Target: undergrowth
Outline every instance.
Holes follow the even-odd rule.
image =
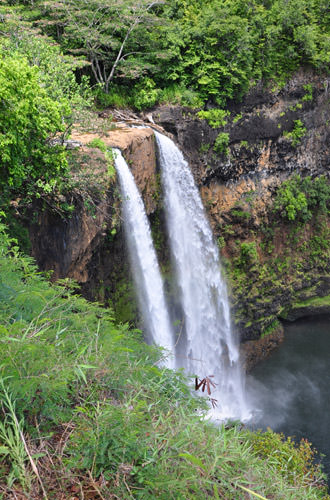
[[[30,499],[88,499],[200,499],[211,498],[231,500],[248,498],[285,499],[327,499],[324,478],[318,467],[310,464],[313,451],[308,443],[297,446],[276,434],[254,434],[238,425],[214,427],[205,420],[205,401],[191,396],[183,375],[161,367],[164,351],[143,344],[140,331],[130,331],[126,324],[114,324],[111,310],[89,303],[74,293],[74,285],[66,280],[51,286],[39,271],[31,259],[20,254],[14,242],[7,237],[3,225],[0,230],[0,382],[1,415],[0,438],[0,498],[17,498],[21,494]],[[290,467],[284,467],[291,454]]]

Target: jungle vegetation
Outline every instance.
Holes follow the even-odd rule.
[[[156,347],[147,346],[141,339],[141,332],[129,329],[127,324],[115,324],[112,310],[88,302],[74,293],[75,285],[66,279],[50,286],[47,276],[39,272],[31,258],[22,255],[15,242],[7,234],[5,226],[0,225],[0,498],[7,499],[22,496],[32,499],[88,498],[93,499],[187,499],[224,498],[231,500],[247,498],[307,500],[328,498],[324,476],[314,459],[316,453],[305,439],[297,444],[269,430],[265,433],[252,433],[237,423],[219,427],[211,425],[205,418],[206,403],[204,398],[192,397],[183,373],[161,368],[159,362],[167,355]]]
[[[324,73],[330,66],[329,10],[327,0],[250,0],[138,0],[47,0],[6,0],[0,4],[0,102],[2,119],[0,125],[0,157],[3,165],[0,174],[0,187],[8,195],[18,189],[26,194],[49,192],[54,189],[54,183],[61,183],[66,170],[66,160],[61,143],[80,111],[96,104],[100,106],[130,106],[138,110],[163,102],[175,102],[194,107],[209,105],[225,107],[229,100],[239,99],[258,82],[277,87],[282,85],[290,75],[302,65]],[[226,150],[225,137],[217,145],[220,150]]]
[[[0,125],[0,156],[2,164],[0,175],[0,186],[7,200],[16,189],[28,196],[53,191],[56,184],[63,184],[67,163],[61,144],[80,111],[94,105],[123,107],[129,106],[138,110],[160,103],[179,103],[194,107],[212,106],[225,107],[228,101],[241,98],[248,90],[259,82],[272,87],[280,87],[299,66],[311,67],[320,72],[328,72],[330,65],[329,8],[326,0],[250,0],[138,0],[47,0],[6,0],[0,4],[0,103],[2,119]],[[225,137],[220,137],[217,148],[226,151]]]
[[[18,244],[7,232],[22,237],[22,226],[16,227],[14,212],[41,198],[48,201],[53,194],[71,190],[68,155],[64,145],[74,122],[90,119],[95,111],[110,106],[142,110],[159,103],[176,103],[200,109],[201,115],[216,125],[226,119],[226,111],[210,114],[209,107],[225,108],[229,100],[238,100],[257,83],[277,89],[302,65],[323,73],[329,69],[329,9],[327,0],[56,0],[3,0],[0,5],[0,212],[9,227],[0,226],[0,498],[87,498],[202,499],[209,498],[323,499],[327,498],[324,476],[313,460],[314,452],[308,442],[295,443],[271,432],[253,434],[237,424],[215,429],[204,420],[205,401],[191,397],[184,375],[159,368],[157,363],[166,353],[142,343],[142,333],[114,321],[112,310],[84,301],[70,281],[50,285],[46,274],[40,273],[31,259],[21,254]],[[326,190],[321,182],[317,187],[306,184],[287,182],[275,208],[282,218],[310,220],[310,211]],[[243,247],[238,268],[250,265],[256,255],[255,248]],[[226,153],[228,138],[224,132],[218,136],[217,150]],[[299,141],[303,130],[298,123],[292,140]],[[71,207],[63,203],[59,210],[69,216]]]

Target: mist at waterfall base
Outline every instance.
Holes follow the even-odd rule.
[[[326,474],[330,477],[330,338],[330,316],[320,316],[311,318],[306,318],[285,325],[285,340],[278,349],[266,360],[258,365],[247,379],[246,385],[249,399],[253,407],[257,409],[254,419],[249,425],[253,428],[266,429],[268,426],[275,431],[282,432],[287,436],[294,436],[298,442],[303,438],[308,439],[319,452],[325,455],[323,462]]]

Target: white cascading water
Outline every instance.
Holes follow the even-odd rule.
[[[238,341],[232,333],[228,297],[225,283],[221,276],[218,250],[213,240],[212,232],[190,169],[181,152],[169,138],[155,131],[156,140],[158,145],[167,220],[171,249],[174,260],[184,316],[184,332],[178,340],[176,350],[176,367],[183,367],[188,374],[195,375],[200,379],[212,376],[211,380],[216,384],[216,388],[211,387],[211,397],[215,399],[217,406],[210,412],[212,418],[223,420],[234,419],[247,420],[250,416],[244,397],[244,382],[239,357]]]
[[[116,169],[118,174],[122,197],[122,206],[124,218],[124,224],[135,284],[146,331],[150,342],[164,347],[169,353],[165,363],[168,368],[174,368],[174,337],[169,317],[164,294],[163,284],[155,251],[152,240],[149,222],[145,210],[142,198],[135,183],[134,177],[120,151],[115,148],[114,153]]]

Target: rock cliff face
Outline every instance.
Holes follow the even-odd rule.
[[[265,204],[270,190],[294,172],[304,175],[329,175],[330,119],[330,81],[308,73],[299,73],[282,90],[268,91],[260,87],[253,89],[240,104],[232,103],[228,108],[231,113],[224,127],[214,128],[210,127],[206,120],[200,120],[196,112],[178,107],[159,107],[153,113],[153,119],[166,130],[174,135],[193,169],[195,178],[201,187],[205,202],[212,200],[217,206],[217,214],[228,211],[241,199],[242,194],[252,189],[258,189],[259,209],[263,209],[261,205],[263,191],[266,197]],[[229,133],[229,155],[215,153],[213,147],[219,132]],[[294,130],[296,120],[301,120],[306,130],[299,145],[294,146],[286,133]]]
[[[37,218],[29,225],[32,253],[41,269],[54,271],[51,277],[55,280],[67,277],[77,281],[83,294],[89,299],[107,302],[110,296],[114,302],[119,301],[124,310],[118,319],[131,320],[137,314],[134,296],[130,282],[127,256],[121,224],[120,207],[120,196],[115,180],[109,176],[109,160],[98,147],[99,142],[103,148],[117,148],[121,149],[131,169],[139,188],[143,195],[148,214],[154,212],[159,192],[154,135],[150,128],[133,128],[119,123],[111,130],[102,135],[100,143],[100,134],[73,132],[70,144],[74,144],[76,148],[71,159],[73,180],[73,188],[63,201],[70,203],[74,211],[69,216],[40,203],[33,208]],[[125,299],[119,296],[125,293]]]
[[[313,261],[309,260],[301,249],[321,235],[316,219],[305,225],[285,222],[274,215],[271,209],[276,191],[283,181],[295,174],[314,177],[324,175],[329,178],[330,113],[329,98],[329,80],[310,73],[298,73],[283,89],[274,91],[256,88],[240,103],[232,103],[229,107],[230,115],[222,127],[213,128],[204,120],[199,119],[197,112],[177,107],[161,107],[154,110],[152,119],[173,135],[189,160],[202,195],[215,234],[219,241],[232,286],[232,296],[237,325],[243,341],[258,338],[262,335],[268,335],[278,330],[277,318],[294,319],[302,315],[320,312],[321,308],[305,308],[298,305],[307,298],[324,297],[330,294],[329,277],[329,247],[325,243],[322,259]],[[219,134],[228,134],[228,148],[222,153],[216,152],[215,142]],[[239,264],[244,249],[255,249],[255,256],[243,264]],[[322,238],[329,237],[329,219],[323,220]],[[295,313],[289,313],[296,303]]]
[[[152,111],[152,120],[173,136],[183,151],[191,166],[222,253],[229,280],[236,326],[245,345],[249,368],[257,358],[264,357],[282,338],[277,318],[294,319],[302,315],[327,310],[330,291],[329,262],[329,247],[324,247],[323,259],[309,260],[301,250],[304,241],[311,242],[321,227],[314,217],[310,223],[299,228],[275,217],[271,210],[276,191],[283,181],[296,173],[302,176],[329,176],[330,115],[329,104],[329,81],[316,75],[300,72],[284,88],[274,91],[257,87],[240,103],[230,103],[230,113],[222,127],[213,128],[194,111],[180,107],[160,107]],[[76,132],[71,138],[81,146],[73,154],[74,163],[79,166],[73,170],[76,186],[66,201],[74,206],[73,215],[64,217],[56,211],[37,207],[38,217],[30,226],[33,253],[41,269],[54,269],[53,278],[71,277],[78,281],[86,297],[116,304],[118,319],[133,321],[137,314],[121,227],[120,199],[114,180],[108,177],[109,161],[92,141],[101,136],[97,134]],[[159,184],[154,136],[151,128],[133,128],[117,123],[101,137],[106,147],[120,147],[131,168],[144,199],[164,261],[168,259],[162,236],[161,188]],[[219,153],[214,146],[219,134],[228,134],[228,147]],[[329,220],[322,219],[322,239],[329,228]],[[253,349],[248,341],[259,339],[257,349]],[[325,301],[313,305],[313,300],[322,296]],[[243,244],[250,251],[243,257]]]

